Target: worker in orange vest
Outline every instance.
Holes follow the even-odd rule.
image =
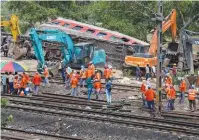
[[[92,75],[93,77],[93,71],[90,65],[86,71],[86,78],[91,78]]]
[[[146,99],[148,105],[148,109],[149,108],[151,112],[154,112],[154,104],[155,92],[152,88],[151,90],[151,86],[148,86],[148,88],[145,93]]]
[[[98,99],[100,95],[101,87],[101,76],[100,72],[96,72],[94,80],[94,85],[96,97],[96,99]]]
[[[44,76],[44,79],[45,77],[44,82],[44,86],[46,86],[46,84],[49,84],[49,79],[48,81],[49,73],[47,66],[44,66],[44,74],[43,72]]]
[[[112,82],[113,78],[113,71],[112,66],[109,65],[109,73],[110,71],[109,77],[111,80]]]
[[[71,95],[74,96],[76,96],[77,87],[78,83],[78,78],[77,80],[76,74],[73,74],[72,78],[71,79],[71,83],[70,81],[71,85],[72,91]]]
[[[66,77],[65,88],[68,89],[70,88],[70,83],[72,76],[73,73],[71,68],[69,66],[68,68],[67,66],[66,70],[65,74],[66,72]]]
[[[18,76],[15,76],[13,84],[14,84],[14,95],[18,95],[19,90],[20,86]]]
[[[30,85],[31,82],[30,79],[29,75],[27,73],[23,72],[24,77],[25,76],[27,84],[27,88],[28,86],[30,93],[32,90],[32,89]]]
[[[104,69],[104,73],[105,81],[107,82],[110,77],[110,74],[111,72],[107,65],[105,65]]]
[[[84,87],[82,88],[86,87],[83,85],[85,85],[86,77],[86,71],[84,67],[85,66],[81,66],[80,75],[80,87]]]
[[[21,93],[23,91],[26,96],[27,94],[27,93],[25,89],[26,89],[27,85],[27,80],[25,76],[23,75],[21,75],[22,79],[21,77],[20,88],[20,92],[18,93]]]
[[[196,91],[194,85],[193,86],[192,84],[191,89],[189,89],[188,94],[189,106],[190,110],[194,112],[196,109],[196,100],[195,102],[196,95]],[[193,111],[192,109],[192,105],[194,109]]]
[[[180,84],[179,89],[181,93],[179,103],[181,103],[179,104],[184,103],[185,94],[186,88],[186,83],[184,79],[183,79]]]
[[[140,88],[140,90],[142,94],[143,106],[147,106],[147,104],[145,98],[146,87],[146,83],[144,79]]]
[[[91,68],[92,72],[92,75],[95,75],[95,67],[92,61],[90,61],[89,64]]]
[[[165,80],[165,84],[172,85],[172,77],[168,75],[167,75]]]
[[[42,79],[40,75],[39,76],[38,72],[36,72],[32,79],[32,83],[34,84],[34,93],[37,95],[39,91],[39,87],[41,83]]]
[[[176,92],[173,86],[171,84],[170,87],[168,90],[168,94],[167,94],[169,105],[169,110],[174,110],[174,103],[176,96]]]

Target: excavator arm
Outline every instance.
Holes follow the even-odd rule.
[[[171,28],[172,38],[172,42],[175,42],[176,34],[177,27],[176,22],[176,11],[174,8],[171,13],[166,17],[166,22],[165,20],[162,24],[162,33],[163,33],[169,29],[170,28]],[[157,49],[157,40],[158,42],[157,33],[157,28],[154,33],[150,44],[149,53],[155,55],[156,57],[157,53],[156,55]]]
[[[30,40],[32,41],[32,45],[34,49],[35,55],[38,61],[38,68],[43,69],[44,65],[46,65],[44,57],[43,49],[42,45],[42,41],[46,41],[56,43],[58,43],[61,49],[62,54],[63,52],[64,61],[63,59],[64,64],[67,64],[72,60],[74,52],[74,45],[72,40],[70,36],[67,34],[59,30],[37,30],[33,28],[31,28],[30,33]]]
[[[11,15],[10,20],[8,21],[2,21],[0,22],[1,24],[0,23],[1,27],[10,27],[10,29],[12,33],[14,41],[15,43],[17,40],[17,39],[21,32],[20,31],[18,21],[19,23],[19,20],[17,16],[15,15]]]

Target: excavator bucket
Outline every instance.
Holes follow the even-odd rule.
[[[178,51],[178,43],[169,43],[168,45],[167,54],[172,55],[177,55]]]

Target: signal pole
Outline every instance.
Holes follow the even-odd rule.
[[[157,69],[156,86],[156,97],[158,101],[158,111],[160,114],[162,107],[161,109],[162,105],[162,64],[163,59],[162,56],[163,58],[162,51],[162,29],[163,13],[163,4],[162,0],[161,0],[159,1],[158,2],[158,17],[156,17],[156,21],[158,22],[157,35],[158,39],[157,44],[157,58],[158,60]]]

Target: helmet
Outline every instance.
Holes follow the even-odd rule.
[[[92,64],[94,62],[90,61],[89,64]]]
[[[190,87],[193,89],[196,87],[193,85]]]
[[[81,67],[82,68],[84,68],[83,64]]]

